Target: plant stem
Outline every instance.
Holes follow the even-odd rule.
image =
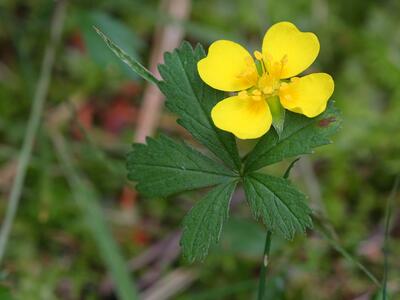
[[[5,217],[0,232],[0,263],[2,261],[11,229],[17,210],[25,179],[27,169],[30,160],[35,138],[39,127],[45,101],[47,95],[50,82],[52,69],[54,64],[56,47],[60,39],[64,22],[66,6],[66,0],[59,0],[57,2],[51,25],[50,39],[46,49],[42,63],[40,77],[34,96],[32,107],[23,143],[19,157],[16,175],[11,190]]]
[[[258,296],[257,297],[258,300],[263,300],[264,298],[265,293],[266,277],[266,273],[268,264],[270,248],[271,243],[272,233],[270,230],[267,230],[263,258],[263,263],[261,267],[259,278]]]

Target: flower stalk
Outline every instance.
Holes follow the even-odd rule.
[[[257,299],[260,300],[264,299],[265,293],[266,279],[267,269],[269,261],[269,255],[272,237],[272,232],[269,230],[267,230],[264,249],[263,257],[263,261],[260,272],[259,278],[259,282]]]

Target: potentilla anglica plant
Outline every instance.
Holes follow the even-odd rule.
[[[295,188],[288,179],[289,169],[283,178],[265,174],[262,168],[289,158],[313,152],[313,148],[330,143],[330,138],[340,126],[340,117],[332,101],[328,102],[333,92],[334,84],[331,76],[322,72],[294,78],[311,65],[319,53],[319,43],[315,34],[299,31],[293,23],[283,22],[274,25],[267,31],[262,44],[262,52],[255,51],[255,60],[242,46],[230,41],[217,41],[212,44],[207,55],[200,44],[193,48],[187,41],[171,53],[165,53],[164,62],[159,68],[162,80],[157,79],[139,63],[131,58],[102,33],[98,32],[113,51],[137,73],[148,81],[156,84],[166,97],[166,107],[178,117],[178,123],[191,133],[194,138],[210,151],[204,154],[186,143],[163,135],[147,139],[147,144],[134,144],[127,158],[128,178],[136,182],[136,189],[145,197],[165,197],[199,188],[211,187],[201,200],[197,202],[184,218],[181,242],[183,254],[189,262],[205,259],[210,247],[218,242],[229,212],[230,201],[239,181],[243,186],[247,202],[254,217],[263,221],[267,228],[266,254],[272,234],[278,234],[290,240],[295,234],[312,227],[311,211],[308,206],[306,196]],[[242,139],[258,138],[255,147],[243,157],[239,156],[235,136]]]

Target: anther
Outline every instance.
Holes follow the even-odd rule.
[[[289,86],[288,83],[284,82],[282,82],[280,86],[280,90],[283,90],[281,91],[286,90],[290,87]]]
[[[271,94],[273,92],[273,88],[271,86],[267,86],[269,87],[265,87],[263,90],[263,93],[266,94]]]
[[[256,59],[261,61],[262,59],[263,61],[263,56],[261,52],[256,50],[255,52],[254,50],[254,56]]]
[[[263,99],[261,95],[255,95],[251,97],[253,98],[252,99],[256,101],[261,101]]]
[[[238,94],[239,97],[243,99],[247,97],[248,95],[246,91],[240,91]]]

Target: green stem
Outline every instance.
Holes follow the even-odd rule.
[[[268,263],[269,259],[270,245],[271,245],[272,233],[270,230],[267,230],[263,258],[263,263],[261,267],[259,278],[258,296],[257,297],[258,300],[264,300],[266,281],[266,276]]]
[[[51,25],[50,40],[45,52],[42,64],[40,78],[35,93],[25,136],[19,157],[15,179],[12,186],[5,216],[0,233],[0,264],[3,258],[11,229],[17,210],[22,191],[27,170],[31,156],[35,138],[39,127],[45,101],[50,83],[52,68],[54,64],[56,47],[60,39],[64,22],[66,4],[67,0],[62,0],[57,2]]]

